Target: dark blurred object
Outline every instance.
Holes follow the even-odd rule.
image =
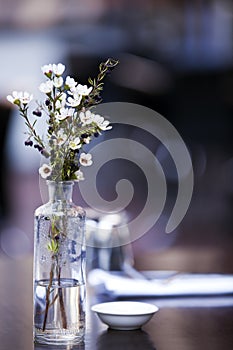
[[[1,170],[0,175],[0,218],[4,219],[7,217],[9,208],[8,203],[8,196],[6,184],[7,183],[8,171],[8,166],[6,156],[6,141],[9,123],[10,118],[11,110],[8,106],[1,104],[0,105],[0,166]]]
[[[140,41],[138,32],[146,25],[143,20],[137,31],[132,20],[130,29],[131,33],[135,28],[135,35],[132,39],[130,45],[119,52],[111,51],[103,53],[120,60],[119,66],[106,81],[106,85],[103,96],[104,102],[120,101],[133,103],[146,106],[160,113],[173,124],[185,142],[192,156],[195,180],[193,198],[187,214],[182,222],[171,246],[163,228],[156,226],[139,240],[133,243],[137,269],[175,269],[183,271],[206,272],[232,272],[232,204],[233,190],[231,186],[233,175],[229,168],[225,170],[225,163],[232,159],[233,105],[233,97],[231,93],[233,85],[233,66],[229,64],[228,59],[217,62],[218,51],[212,55],[208,53],[201,39],[203,33],[200,31],[196,39],[199,44],[199,55],[193,46],[190,52],[185,45],[176,46],[173,52],[166,52],[160,49],[169,43],[166,39],[164,42],[152,40],[153,31],[148,32],[147,42]],[[86,73],[95,76],[99,63],[103,58],[97,49],[96,53],[79,53],[74,51],[70,53],[70,64],[72,75],[80,77],[80,81],[86,81]],[[149,135],[141,133],[140,141],[156,153],[157,143]],[[136,133],[125,126],[116,126],[113,132],[116,138],[117,134],[130,138]],[[132,179],[136,178],[135,187],[140,194],[139,202],[143,203],[143,194],[142,183],[133,171]],[[114,188],[114,184],[108,187],[108,182],[115,179],[115,172],[110,181],[102,174],[103,185],[107,190],[110,197],[110,187]],[[230,50],[231,42],[224,43],[226,51]],[[127,167],[118,165],[118,173]],[[162,236],[164,240],[158,241],[158,234]],[[128,33],[126,23],[124,29],[127,37]],[[170,188],[174,183],[168,178]],[[189,38],[185,36],[186,44]],[[168,171],[169,177],[172,172]]]

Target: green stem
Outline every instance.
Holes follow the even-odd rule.
[[[46,291],[46,305],[44,319],[43,326],[42,330],[44,331],[46,327],[48,312],[50,304],[50,298],[49,298],[51,290],[53,280],[54,272],[54,264],[53,262],[51,266],[50,275],[49,284]]]
[[[61,284],[61,277],[60,279],[61,271],[61,267],[59,267],[58,270],[58,283],[59,289],[58,287],[58,292],[60,307],[62,321],[62,325],[64,329],[67,329],[67,319],[66,312],[64,304],[62,289],[60,288]]]
[[[30,135],[33,136],[34,140],[43,148],[45,148],[42,140],[36,132],[33,126],[30,122],[27,115],[27,109],[24,109],[20,106],[19,108],[21,115],[25,120],[26,122],[26,126],[28,127]]]

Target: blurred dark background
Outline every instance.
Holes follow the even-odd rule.
[[[99,63],[109,57],[120,59],[120,65],[107,80],[103,96],[104,102],[129,102],[143,105],[160,113],[173,124],[187,145],[193,162],[194,176],[194,190],[191,205],[183,221],[174,233],[167,236],[164,232],[167,215],[166,211],[156,226],[140,239],[133,243],[135,266],[141,269],[153,268],[202,272],[233,272],[232,250],[233,246],[232,214],[233,208],[233,150],[232,145],[233,119],[233,4],[231,0],[86,0],[68,0],[32,1],[0,0],[0,74],[0,134],[1,166],[0,205],[1,255],[16,258],[32,253],[33,231],[33,211],[41,202],[38,175],[38,160],[23,144],[23,126],[4,98],[13,90],[28,90],[35,93],[41,80],[40,66],[48,63],[65,62],[70,74],[84,83],[89,76],[96,76]],[[139,198],[145,199],[143,187],[140,181],[136,186]],[[122,163],[120,174],[125,177],[133,172]],[[172,189],[174,179],[168,174],[171,165],[167,164],[168,183]],[[152,148],[154,141],[145,135],[145,144]],[[124,128],[117,131],[131,136],[133,132]]]

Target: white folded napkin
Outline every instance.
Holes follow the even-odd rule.
[[[151,280],[141,279],[134,279],[126,277],[109,272],[104,271],[100,269],[96,269],[89,272],[88,279],[89,284],[95,288],[97,292],[109,294],[115,297],[126,296],[137,297],[142,296],[146,297],[181,296],[191,296],[220,295],[233,294],[233,275],[215,274],[195,274],[181,273],[175,274],[169,278],[155,278]]]

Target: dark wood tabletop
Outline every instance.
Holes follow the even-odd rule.
[[[97,301],[96,297],[91,291],[88,295],[87,312],[87,326],[85,343],[75,347],[65,347],[61,349],[94,350],[165,350],[228,350],[233,348],[233,296],[204,298],[171,298],[149,299],[143,300],[158,305],[160,309],[141,330],[129,331],[122,331],[110,330],[107,326],[100,322],[97,316],[90,310],[90,306]],[[28,256],[17,260],[5,259],[0,259],[0,346],[0,350],[32,350],[40,350],[46,348],[33,344],[32,336],[32,257]],[[46,347],[52,350],[58,347]]]

